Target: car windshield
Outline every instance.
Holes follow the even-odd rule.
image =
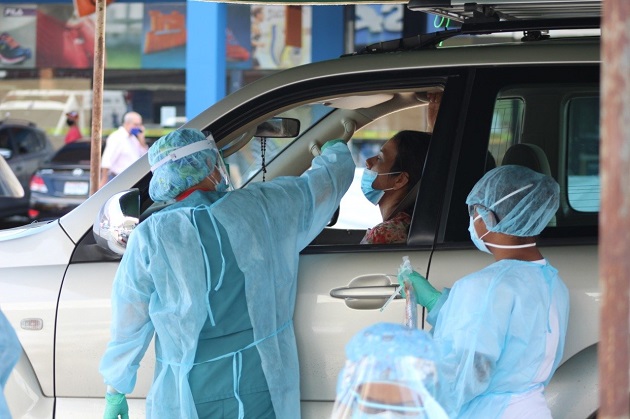
[[[262,168],[263,156],[266,164],[270,162],[295,140],[299,137],[285,138],[266,138],[262,141],[260,137],[251,136],[247,144],[234,153],[226,157],[225,161],[229,166],[230,176],[233,183],[234,187],[239,188],[248,183]],[[293,118],[300,120],[300,136],[307,131],[335,109],[319,104],[308,104],[286,111],[276,116],[278,117]],[[230,146],[244,142],[244,138],[240,137],[230,143],[224,151],[229,150]],[[250,135],[249,131],[243,135]]]

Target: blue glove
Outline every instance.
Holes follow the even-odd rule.
[[[321,148],[322,153],[327,147],[328,147],[338,143],[345,143],[344,140],[340,139],[336,139],[334,140],[330,140],[325,143]]]
[[[128,406],[127,401],[125,395],[120,393],[116,394],[106,393],[105,398],[106,402],[106,406],[104,414],[102,419],[118,419],[120,415],[120,419],[129,419],[128,410]]]
[[[430,311],[436,303],[441,295],[441,292],[437,291],[428,281],[428,280],[414,270],[406,276],[410,280],[414,290],[417,303],[425,307]],[[398,281],[402,288],[401,290],[404,298],[404,276],[400,274],[398,276]]]

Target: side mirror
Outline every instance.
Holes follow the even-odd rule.
[[[0,148],[0,156],[7,160],[9,160],[12,156],[12,150],[4,148]]]
[[[23,188],[21,184],[15,175],[11,168],[5,160],[0,152],[0,197],[20,198],[24,196],[24,192]]]
[[[120,255],[124,253],[130,235],[139,222],[140,214],[140,194],[139,189],[134,188],[117,193],[107,200],[99,212],[93,226],[93,233],[97,244],[106,249]]]
[[[258,125],[255,132],[254,136],[258,137],[273,138],[291,138],[299,135],[300,127],[300,123],[299,119],[289,118],[274,117]]]

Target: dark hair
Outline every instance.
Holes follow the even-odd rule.
[[[431,137],[431,133],[408,130],[397,132],[391,139],[396,143],[397,155],[390,172],[404,172],[408,173],[409,179],[407,186],[407,192],[419,181],[421,177],[429,146]]]

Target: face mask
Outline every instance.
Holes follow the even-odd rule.
[[[482,216],[478,216],[478,217],[474,219],[470,217],[469,231],[471,239],[475,245],[480,251],[491,254],[492,253],[488,248],[488,246],[496,248],[507,249],[514,249],[532,247],[536,246],[536,242],[518,245],[502,245],[491,243],[483,242],[482,238],[486,236],[490,231],[487,231],[483,236],[479,237],[474,226],[474,221]]]
[[[469,229],[470,236],[473,243],[479,250],[486,253],[491,254],[491,252],[488,248],[483,240],[478,235],[474,226],[474,223],[477,218],[473,219],[473,217],[470,217]],[[489,234],[487,233],[483,235]]]
[[[383,196],[385,191],[391,190],[395,188],[391,188],[380,190],[375,189],[371,186],[375,180],[377,176],[384,175],[397,174],[402,172],[378,173],[372,170],[366,168],[363,173],[361,181],[361,188],[364,195],[369,201],[375,205],[377,205],[380,200]]]
[[[136,136],[141,133],[143,132],[141,128],[135,127],[133,128],[131,128],[130,133],[131,135]]]
[[[67,119],[66,122],[68,126],[71,126],[75,124],[75,121],[71,119]]]

